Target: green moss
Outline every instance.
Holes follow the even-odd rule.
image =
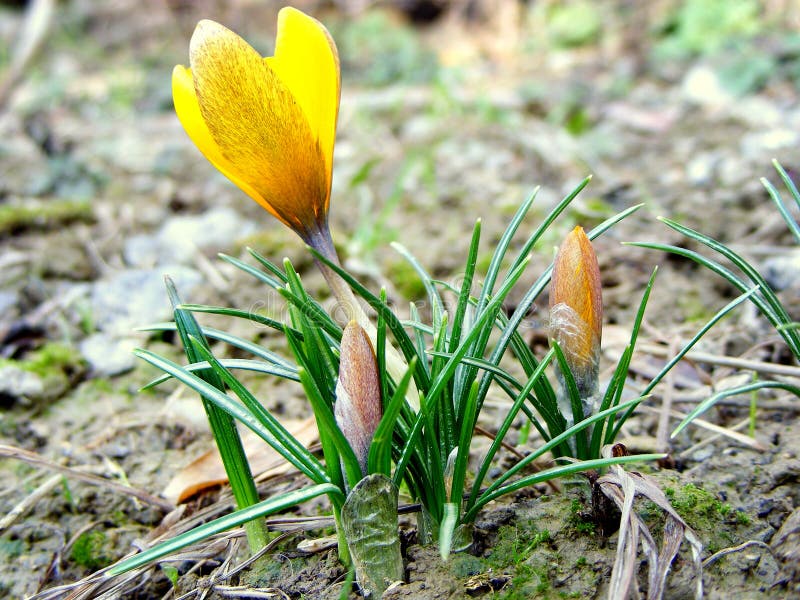
[[[82,360],[78,352],[74,348],[58,343],[52,342],[44,345],[37,350],[31,353],[25,360],[18,363],[19,367],[43,377],[47,377],[55,372],[63,372],[71,370],[81,365]]]
[[[570,505],[570,513],[569,522],[575,529],[579,533],[593,535],[596,530],[596,524],[591,520],[585,517],[585,509],[583,504],[578,498],[572,498]]]
[[[70,555],[70,559],[77,564],[88,569],[93,570],[103,568],[111,563],[111,559],[108,554],[108,548],[107,539],[105,533],[98,530],[92,530],[84,533],[77,539],[73,545]]]
[[[487,558],[490,565],[497,568],[503,568],[514,565],[518,565],[525,561],[537,547],[551,539],[550,533],[547,529],[540,530],[532,519],[515,525],[504,526],[499,529],[497,542]]]
[[[409,300],[418,300],[426,297],[426,293],[424,285],[416,271],[408,262],[403,259],[397,259],[387,264],[387,275],[404,299]]]
[[[0,236],[7,235],[30,229],[50,229],[76,222],[92,222],[94,218],[92,206],[88,201],[62,200],[53,199],[43,203],[9,204],[0,206]]]
[[[66,391],[71,380],[85,371],[85,364],[82,358],[74,348],[62,344],[51,342],[30,353],[22,360],[0,359],[0,366],[12,366],[33,373],[42,379],[49,398],[57,398]]]
[[[710,493],[689,483],[674,492],[671,502],[676,511],[693,527],[705,525],[708,520],[715,521],[725,517],[731,510],[730,505],[724,503]]]
[[[22,555],[24,551],[24,542],[20,539],[12,539],[2,538],[0,541],[0,555],[2,555],[9,559],[13,559]]]
[[[742,511],[736,511],[735,514],[737,524],[742,525],[750,525],[752,521],[751,517],[746,512]]]
[[[463,578],[471,577],[487,571],[487,564],[482,559],[465,553],[455,555],[448,562],[451,571],[456,577]]]
[[[86,367],[82,358],[75,348],[55,342],[51,342],[30,353],[22,360],[0,359],[0,366],[9,365],[33,373],[46,380],[55,377],[62,377],[74,374],[81,371]]]
[[[504,600],[521,600],[536,597],[540,597],[551,589],[551,585],[547,568],[542,566],[538,567],[533,567],[529,565],[521,565],[512,579],[510,589],[506,590],[500,597]]]

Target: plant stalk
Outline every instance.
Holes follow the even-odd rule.
[[[339,320],[345,324],[354,319],[362,327],[369,337],[373,347],[377,349],[377,330],[365,312],[349,285],[330,267],[315,257],[314,261],[337,300],[336,315],[341,316]],[[330,234],[329,228],[323,227],[318,231],[314,232],[305,239],[306,243],[333,263],[337,265],[341,265]],[[396,383],[400,381],[408,368],[407,363],[393,345],[386,343],[386,368]],[[419,409],[419,401],[416,386],[412,378],[409,384],[406,395],[407,402],[416,413]]]

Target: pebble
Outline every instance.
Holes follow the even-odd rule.
[[[740,143],[741,151],[743,158],[750,159],[760,162],[766,163],[780,151],[787,149],[792,149],[796,147],[800,141],[800,134],[787,128],[778,127],[750,133],[743,136]]]
[[[770,286],[776,291],[780,291],[791,288],[800,287],[800,250],[786,254],[773,256],[764,261],[762,268],[762,274]]]
[[[125,243],[124,256],[127,263],[133,266],[144,268],[168,264],[192,264],[198,251],[219,251],[229,249],[232,242],[255,231],[255,224],[245,220],[233,209],[226,207],[218,207],[200,215],[177,216],[167,220],[155,235],[143,234],[132,236]]]
[[[164,284],[164,275],[171,276],[183,298],[189,298],[196,287],[202,281],[202,277],[198,271],[181,265],[166,265],[149,269],[134,269],[120,272],[98,281],[93,284],[90,296],[91,308],[95,326],[100,331],[112,336],[127,337],[134,328],[169,318],[171,314],[171,308]]]
[[[716,168],[720,159],[718,152],[704,152],[691,159],[686,166],[686,176],[689,182],[693,185],[707,185],[712,183]]]
[[[17,304],[18,300],[18,296],[17,292],[5,290],[0,290],[0,315],[7,315]]]
[[[39,376],[31,372],[12,365],[0,367],[0,405],[12,405],[16,403],[28,405],[33,401],[44,396],[44,383]]]
[[[724,88],[716,72],[707,65],[696,65],[690,69],[683,80],[681,89],[683,97],[690,102],[711,109],[729,108],[735,103],[736,98]]]
[[[83,357],[89,364],[93,375],[100,377],[109,377],[121,374],[133,369],[136,364],[136,359],[131,350],[142,343],[138,340],[126,337],[120,338],[102,333],[96,333],[84,339],[79,345],[79,349]]]
[[[53,175],[51,168],[42,152],[32,140],[16,129],[15,126],[0,126],[0,192],[24,195],[35,195],[46,192],[53,184]]]

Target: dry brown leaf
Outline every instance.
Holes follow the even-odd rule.
[[[621,516],[617,554],[613,568],[609,590],[609,599],[618,600],[639,596],[634,572],[638,566],[637,549],[640,542],[649,566],[647,600],[660,600],[663,596],[668,572],[672,562],[677,554],[682,541],[686,539],[690,544],[696,576],[695,599],[702,599],[702,566],[700,562],[702,544],[694,532],[673,509],[666,496],[655,481],[643,474],[625,471],[620,465],[610,467],[609,472],[596,481],[605,496],[612,500],[621,511]],[[633,501],[636,494],[653,502],[666,513],[662,546],[659,553],[656,543],[643,519],[633,510]]]
[[[175,475],[163,491],[163,497],[177,504],[184,501],[205,489],[226,483],[228,479],[218,451],[215,446],[197,458]],[[248,429],[242,433],[241,438],[254,477],[274,476],[287,472],[293,467],[262,439]],[[315,419],[312,417],[304,420],[285,421],[284,426],[303,446],[310,447],[319,438]]]

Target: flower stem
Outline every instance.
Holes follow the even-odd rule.
[[[363,328],[372,342],[373,348],[377,348],[377,330],[368,317],[349,285],[330,267],[315,257],[315,263],[325,279],[338,302],[335,312],[344,318],[339,320],[346,324],[354,320]],[[305,237],[304,241],[331,262],[337,265],[341,265],[329,231],[327,225]],[[395,381],[400,381],[407,370],[407,363],[400,354],[392,345],[387,343],[386,348],[386,366],[389,373]],[[412,379],[406,392],[406,398],[411,408],[415,411],[419,410],[418,392]]]

